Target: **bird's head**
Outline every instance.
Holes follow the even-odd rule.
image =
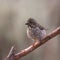
[[[33,28],[36,26],[36,21],[32,18],[30,18],[26,21],[28,22],[24,25],[26,25]]]

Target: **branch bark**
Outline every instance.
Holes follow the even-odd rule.
[[[37,41],[28,47],[29,48],[24,49],[18,53],[16,54],[14,53],[13,56],[14,57],[11,56],[13,59],[11,59],[8,57],[7,56],[6,60],[18,60],[24,56],[25,56],[37,48],[42,45],[46,42],[53,38],[54,37],[60,34],[60,27],[57,28],[50,33],[44,38],[40,41],[39,40],[35,40]],[[9,52],[11,53],[15,52],[14,51],[14,48],[13,50],[12,48],[13,52]],[[8,55],[9,55],[9,54],[8,53]]]

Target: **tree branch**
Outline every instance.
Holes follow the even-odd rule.
[[[46,37],[41,40],[42,41],[36,40],[36,42],[31,45],[27,48],[23,50],[16,54],[12,54],[14,55],[14,59],[10,59],[7,57],[9,60],[17,60],[28,54],[37,48],[42,45],[46,42],[53,38],[54,37],[60,34],[60,27],[57,28],[46,36]],[[11,52],[10,51],[10,53],[11,53]],[[6,58],[6,60],[7,60],[7,59]]]

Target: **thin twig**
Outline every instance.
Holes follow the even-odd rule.
[[[15,50],[14,46],[12,46],[10,51],[8,55],[5,60],[15,60]]]

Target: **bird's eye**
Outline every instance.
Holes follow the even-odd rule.
[[[34,23],[32,22],[30,21],[30,23]]]

